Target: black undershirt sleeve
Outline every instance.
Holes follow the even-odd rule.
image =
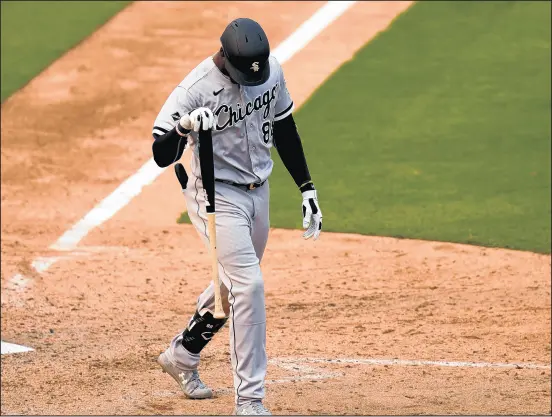
[[[291,114],[285,118],[274,123],[273,143],[277,150],[284,165],[301,191],[305,191],[309,189],[314,189],[311,182],[311,177],[307,165],[301,141],[292,115]]]
[[[158,166],[162,168],[166,167],[179,160],[182,155],[187,142],[187,137],[180,136],[176,131],[176,127],[166,132],[162,135],[152,133],[155,140],[152,145],[153,157]],[[156,130],[164,131],[165,130],[155,126]]]

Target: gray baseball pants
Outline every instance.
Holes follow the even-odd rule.
[[[269,227],[269,181],[257,189],[246,191],[240,188],[220,182],[215,182],[215,191],[217,246],[223,303],[229,314],[230,348],[233,371],[235,396],[237,406],[252,400],[260,400],[264,398],[264,382],[267,364],[266,345],[266,317],[264,295],[264,285],[260,264],[267,243]],[[209,247],[208,232],[204,196],[201,179],[191,175],[184,193],[189,217],[208,249]],[[192,354],[182,346],[182,336],[180,332],[171,342],[170,351],[177,365],[185,369],[197,369],[200,359],[200,354]],[[212,281],[197,300],[197,310],[202,314],[206,309],[214,314],[214,285]]]

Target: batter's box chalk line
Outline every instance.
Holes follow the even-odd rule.
[[[119,246],[85,246],[72,249],[53,249],[63,253],[63,255],[45,256],[37,257],[31,264],[31,268],[39,274],[43,274],[45,272],[55,263],[61,260],[72,259],[83,256],[89,256],[93,254],[112,252],[121,253],[125,253],[129,251],[129,247]],[[17,292],[21,292],[27,288],[33,283],[33,279],[20,273],[17,273],[9,280],[5,288]]]
[[[330,366],[351,364],[373,366],[426,366],[472,368],[533,369],[551,369],[551,364],[519,363],[506,363],[451,361],[415,360],[391,359],[359,358],[323,358],[301,357],[283,357],[270,359],[267,363],[286,371],[291,371],[291,375],[275,379],[269,379],[265,381],[265,385],[297,383],[302,382],[315,382],[323,380],[334,379],[345,376],[345,372],[329,371],[316,366],[316,364]],[[230,387],[215,388],[214,389],[215,396],[234,395],[234,389]],[[153,396],[164,397],[179,396],[181,392],[164,391],[153,392]]]
[[[268,364],[275,366],[286,371],[290,371],[291,375],[282,377],[277,379],[267,379],[264,385],[285,384],[303,382],[316,381],[335,378],[343,376],[344,372],[329,372],[315,367],[309,366],[289,358],[282,360],[276,358],[268,361]],[[234,388],[230,387],[212,387],[216,397],[217,396],[234,395]],[[159,397],[170,397],[180,395],[180,392],[174,392],[164,390],[166,391],[157,391],[153,393],[154,396]]]
[[[294,382],[299,381],[311,381],[336,378],[345,375],[341,372],[330,372],[309,366],[298,360],[294,360],[293,358],[276,358],[268,361],[269,365],[274,365],[284,370],[291,371],[294,375],[289,377],[285,377],[278,379],[265,381],[268,384],[277,384]]]
[[[275,359],[277,365],[281,367],[287,364],[292,367],[307,363],[332,364],[351,364],[375,366],[425,366],[448,367],[473,368],[490,368],[513,369],[530,369],[551,370],[551,364],[519,363],[504,363],[482,362],[458,361],[430,360],[415,360],[393,359],[361,358],[332,358],[291,357]]]
[[[295,383],[309,381],[316,381],[335,378],[343,376],[344,372],[328,372],[293,360],[289,358],[282,360],[276,358],[268,361],[268,364],[287,371],[291,371],[292,375],[283,377],[276,379],[267,379],[264,385],[283,384]],[[215,396],[234,395],[234,388],[230,387],[214,387],[213,389]],[[153,395],[157,397],[166,397],[179,396],[181,392],[165,391],[155,391]]]

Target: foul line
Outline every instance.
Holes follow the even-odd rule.
[[[63,234],[55,243],[50,246],[50,249],[64,251],[69,251],[75,249],[78,243],[94,228],[100,225],[106,221],[125,206],[142,191],[143,187],[152,183],[164,170],[164,168],[159,168],[152,158],[145,163],[138,171],[126,180],[113,192],[89,212],[78,222],[70,229]]]

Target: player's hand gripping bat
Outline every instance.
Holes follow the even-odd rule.
[[[212,276],[214,284],[215,300],[215,311],[213,317],[218,319],[225,318],[225,315],[222,304],[220,286],[220,280],[218,270],[218,263],[216,243],[216,220],[214,190],[215,186],[214,175],[213,152],[212,139],[212,132],[209,128],[208,130],[199,130],[199,137],[198,144],[199,148],[200,168],[205,196],[205,200],[208,223],[208,231],[210,246],[212,269]],[[183,165],[179,163],[175,165],[175,171],[183,191],[186,187],[188,178]]]

